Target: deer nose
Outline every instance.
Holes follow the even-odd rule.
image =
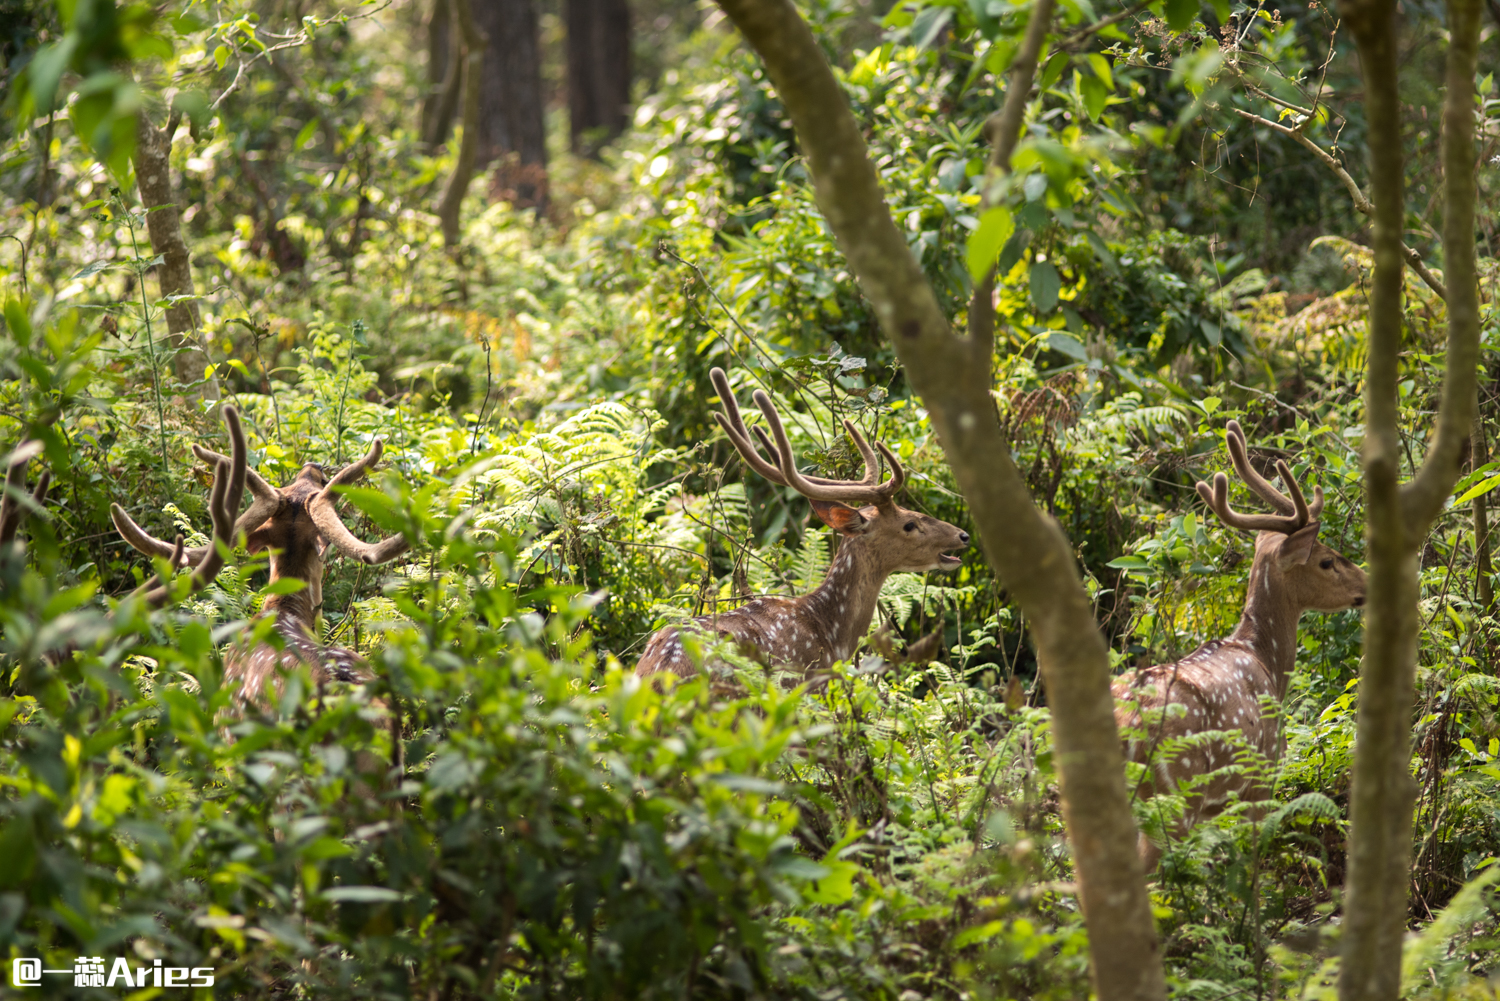
[[[1358,608],[1364,606],[1366,600],[1365,596],[1362,595],[1355,598],[1352,603],[1353,607]]]
[[[959,535],[960,542],[967,545],[970,540],[970,534],[960,530]]]

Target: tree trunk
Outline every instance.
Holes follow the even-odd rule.
[[[481,81],[480,94],[478,166],[498,161],[490,196],[523,207],[545,208],[547,189],[545,127],[540,68],[540,49],[537,18],[532,0],[483,0],[474,9],[475,20],[489,40]]]
[[[464,107],[463,112],[463,132],[458,158],[443,194],[438,211],[446,247],[457,246],[460,236],[460,210],[475,169],[479,144],[481,101],[480,92],[484,69],[487,62],[485,57],[486,39],[476,25],[470,0],[451,0],[457,24],[462,38]]]
[[[1357,44],[1364,83],[1369,137],[1375,268],[1369,295],[1367,405],[1364,455],[1369,572],[1364,661],[1360,680],[1342,962],[1338,989],[1342,1001],[1393,1001],[1399,996],[1401,949],[1406,920],[1415,784],[1410,773],[1412,715],[1419,615],[1418,556],[1423,540],[1457,479],[1462,449],[1474,416],[1479,324],[1474,238],[1473,76],[1477,52],[1479,0],[1448,0],[1450,30],[1442,145],[1445,221],[1443,237],[1448,325],[1446,369],[1435,439],[1413,480],[1401,485],[1397,395],[1402,318],[1404,195],[1395,0],[1341,0],[1340,11]]]
[[[1092,951],[1095,990],[1102,1000],[1164,998],[1165,987],[1154,922],[1144,884],[1125,784],[1122,750],[1114,721],[1107,650],[1081,582],[1071,548],[1057,523],[1036,508],[1011,457],[992,402],[993,327],[972,323],[969,337],[959,336],[950,327],[921,268],[890,215],[856,121],[814,37],[789,0],[720,0],[721,6],[760,55],[807,154],[818,203],[931,418],[979,530],[985,552],[1031,624],[1050,704],[1064,807]],[[1018,92],[1029,89],[1029,81],[1012,80]]]
[[[577,155],[597,158],[601,148],[622,132],[628,123],[631,78],[630,57],[631,36],[628,0],[564,0],[567,54],[567,91],[571,149]]]
[[[462,85],[462,34],[452,29],[451,0],[433,0],[433,8],[427,25],[428,39],[428,61],[427,74],[430,89],[423,102],[420,127],[423,140],[428,146],[437,146],[445,140],[451,131]]]
[[[1487,495],[1482,494],[1474,499],[1472,510],[1472,523],[1474,538],[1476,596],[1483,615],[1493,615],[1495,608],[1495,598],[1491,578],[1493,572],[1488,522]],[[1484,425],[1484,418],[1478,403],[1478,387],[1476,386],[1475,414],[1471,434],[1471,469],[1478,469],[1491,461]]]
[[[169,164],[170,137],[155,125],[143,111],[138,117],[137,143],[133,158],[140,198],[146,213],[146,223],[153,254],[164,259],[155,269],[161,297],[195,294],[189,254],[182,234],[180,209],[173,197]],[[199,325],[199,311],[196,301],[185,301],[169,307],[165,312],[171,344],[175,350],[174,371],[180,381],[191,384],[202,382],[204,396],[215,401],[220,395],[216,377],[206,374],[208,360],[193,340]]]

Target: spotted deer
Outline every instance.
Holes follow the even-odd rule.
[[[1366,593],[1366,574],[1346,558],[1317,540],[1324,497],[1316,487],[1310,506],[1284,460],[1276,460],[1276,469],[1290,496],[1281,493],[1251,466],[1241,425],[1231,419],[1225,433],[1233,465],[1247,486],[1278,513],[1242,514],[1229,507],[1227,475],[1216,473],[1212,485],[1197,483],[1197,491],[1225,526],[1257,533],[1244,611],[1236,629],[1225,639],[1211,641],[1174,664],[1153,666],[1124,674],[1113,683],[1118,727],[1144,735],[1127,740],[1126,758],[1147,767],[1147,775],[1136,792],[1143,797],[1169,790],[1234,762],[1235,752],[1227,741],[1213,738],[1188,742],[1175,756],[1161,751],[1164,743],[1196,734],[1224,731],[1242,732],[1246,744],[1270,760],[1279,760],[1284,744],[1276,715],[1263,707],[1282,700],[1296,658],[1298,620],[1304,611],[1334,612],[1363,606]],[[1266,798],[1270,791],[1244,774],[1225,774],[1192,789],[1178,833],[1223,810],[1233,792],[1249,802]],[[1142,834],[1140,848],[1148,869],[1154,868],[1161,850]]]
[[[149,556],[167,559],[173,568],[195,566],[193,590],[206,586],[223,566],[223,552],[243,536],[248,552],[269,551],[270,583],[294,578],[306,586],[293,593],[268,595],[260,614],[274,617],[274,628],[282,641],[282,650],[266,642],[232,644],[225,654],[225,684],[234,688],[240,706],[265,702],[268,685],[279,684],[278,671],[308,666],[315,682],[339,681],[366,682],[374,677],[358,653],[317,641],[315,619],[322,600],[322,578],[328,545],[369,565],[387,562],[409,549],[405,536],[396,535],[370,545],[354,537],[336,511],[337,489],[357,481],[382,455],[383,443],[376,439],[366,456],[330,477],[316,463],[307,463],[289,485],[275,489],[253,469],[247,468],[245,438],[235,409],[226,405],[224,415],[232,447],[232,458],[193,444],[194,455],[216,470],[210,512],[214,522],[214,543],[184,550],[180,536],[174,545],[147,534],[117,503],[110,507],[116,530],[132,547]],[[165,601],[171,593],[163,583],[145,596],[153,605]],[[253,496],[249,508],[237,518],[233,517],[246,486]]]
[[[748,466],[773,484],[792,487],[810,500],[813,510],[840,538],[839,550],[821,586],[799,598],[763,596],[731,611],[698,617],[687,625],[662,629],[649,640],[635,671],[642,677],[666,671],[686,677],[697,670],[683,643],[683,632],[735,642],[739,649],[765,664],[807,671],[826,668],[850,655],[869,627],[883,582],[893,572],[953,571],[962,561],[948,552],[968,547],[969,534],[946,522],[897,506],[893,499],[906,479],[902,465],[882,442],[875,445],[891,467],[891,478],[881,483],[877,455],[853,423],[845,419],[844,427],[864,460],[865,477],[855,482],[804,475],[797,470],[784,426],[768,395],[758,389],[753,397],[771,431],[770,438],[759,425],[753,431],[771,459],[767,461],[753,444],[724,371],[716,367],[709,373],[725,412],[713,414]]]

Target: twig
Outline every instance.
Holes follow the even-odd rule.
[[[1302,133],[1302,125],[1289,127],[1236,107],[1235,113],[1245,119],[1265,126],[1292,138],[1310,151],[1333,172],[1348,190],[1357,211],[1368,216],[1373,212],[1372,204],[1359,186],[1337,158]],[[1448,300],[1445,286],[1427,267],[1420,253],[1402,242],[1401,249],[1408,264],[1441,299]]]
[[[1079,30],[1057,43],[1057,50],[1066,50],[1086,40],[1098,32],[1107,27],[1134,16],[1142,12],[1149,6],[1150,0],[1142,0],[1133,6],[1103,18]]]

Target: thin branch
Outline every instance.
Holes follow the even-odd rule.
[[[1082,28],[1060,41],[1055,48],[1059,50],[1067,50],[1087,40],[1106,27],[1135,16],[1145,10],[1152,0],[1142,0],[1133,6],[1103,18]]]
[[[1367,216],[1372,214],[1373,208],[1367,196],[1338,159],[1305,135],[1300,126],[1290,127],[1236,107],[1235,113],[1245,119],[1267,127],[1290,137],[1310,151],[1334,173],[1347,189],[1357,211]],[[1437,295],[1446,301],[1447,293],[1445,285],[1427,266],[1420,253],[1402,242],[1401,249],[1407,263]]]

